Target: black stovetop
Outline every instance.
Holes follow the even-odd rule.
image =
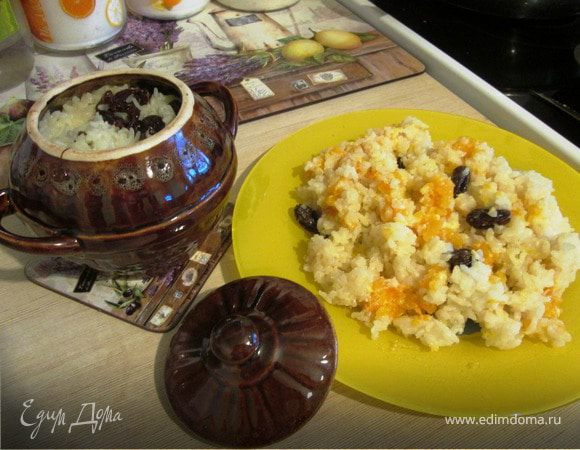
[[[467,10],[435,0],[372,0],[375,4],[497,88],[580,147],[580,15],[561,19],[543,20],[510,19],[483,14]]]

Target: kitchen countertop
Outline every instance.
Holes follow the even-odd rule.
[[[32,257],[1,247],[0,252],[0,295],[4,309],[0,319],[0,355],[2,374],[2,447],[178,448],[210,446],[189,434],[176,422],[165,397],[163,385],[163,368],[172,333],[158,334],[145,331],[84,306],[33,284],[25,278],[23,267]],[[446,425],[444,418],[410,411],[373,399],[335,381],[327,399],[315,417],[303,429],[273,447],[314,448],[355,447],[577,447],[580,412],[580,401],[542,414],[561,418],[561,425]],[[241,125],[236,142],[239,159],[238,176],[232,193],[233,199],[253,163],[274,144],[291,133],[322,118],[355,110],[379,108],[413,108],[437,110],[485,120],[481,114],[426,73],[418,76],[369,89]],[[22,421],[32,424],[40,410],[49,413],[60,409],[65,413],[67,425],[77,420],[83,404],[91,404],[118,414],[122,420],[104,424],[94,430],[88,425],[74,427],[54,426],[52,420],[41,423],[35,435],[33,426],[23,426]],[[200,295],[239,277],[230,248],[204,286]],[[8,218],[8,225],[19,226],[16,218]],[[87,408],[83,421],[89,416]]]

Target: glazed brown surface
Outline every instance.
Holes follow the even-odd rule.
[[[73,161],[57,158],[44,152],[26,135],[11,164],[11,178],[12,198],[17,208],[45,226],[75,230],[87,233],[118,233],[153,224],[174,216],[204,200],[203,195],[215,187],[231,168],[234,150],[232,137],[225,130],[215,112],[201,96],[195,95],[194,117],[179,132],[161,144],[144,152],[118,159],[102,161]]]
[[[98,270],[132,272],[158,270],[182,262],[193,252],[219,218],[236,173],[237,161],[233,140],[237,129],[237,108],[227,89],[215,83],[205,82],[192,86],[195,98],[193,113],[185,125],[161,142],[142,151],[114,159],[87,161],[65,159],[67,150],[63,150],[64,158],[55,156],[44,150],[26,132],[17,145],[11,165],[9,202],[1,213],[13,208],[38,234],[54,236],[48,245],[42,240],[25,240],[0,229],[0,241],[13,248],[28,252],[68,256],[76,262],[85,263]],[[142,86],[160,85],[163,91],[174,94],[180,91],[168,81],[150,74],[134,74],[94,79],[70,88],[50,100],[40,117],[47,111],[56,109],[69,98],[108,84],[134,84]],[[214,96],[224,104],[225,122],[220,118],[203,96]],[[53,244],[57,235],[64,240],[78,239],[78,244],[72,252]]]
[[[187,316],[172,341],[170,353],[166,363],[165,380],[168,397],[177,415],[199,437],[225,446],[252,447],[266,445],[292,434],[315,414],[329,390],[337,364],[337,345],[333,329],[326,313],[314,295],[296,283],[275,277],[251,277],[231,282],[216,290],[200,302]]]

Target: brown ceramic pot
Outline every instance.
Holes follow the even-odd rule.
[[[236,174],[237,162],[233,141],[237,130],[237,107],[228,89],[214,82],[203,82],[188,86],[176,78],[159,73],[137,69],[96,73],[72,80],[50,91],[34,105],[28,115],[26,131],[15,145],[10,170],[10,189],[0,191],[0,216],[15,212],[44,238],[28,238],[17,236],[0,226],[0,243],[23,252],[63,256],[102,271],[137,272],[157,272],[179,263],[191,255],[219,218]],[[57,109],[73,95],[80,95],[108,84],[138,86],[177,96],[182,104],[174,120],[159,132],[131,146],[110,150],[87,152],[61,148],[47,141],[38,131],[38,121],[48,112]],[[206,96],[214,97],[224,105],[225,117],[223,121],[206,100]]]

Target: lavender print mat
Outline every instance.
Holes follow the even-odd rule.
[[[242,122],[261,117],[418,74],[424,71],[424,65],[374,28],[334,0],[302,0],[291,7],[271,12],[243,12],[228,9],[212,0],[203,11],[185,20],[177,21],[160,21],[129,15],[125,28],[116,40],[106,46],[91,50],[86,55],[38,54],[35,66],[26,85],[28,98],[35,99],[43,92],[61,82],[92,71],[128,68],[141,68],[162,71],[176,76],[189,83],[204,80],[218,81],[230,88],[237,102]],[[353,48],[333,48],[326,46],[323,52],[296,60],[283,50],[296,39],[314,39],[314,31],[341,30],[356,35],[360,42]]]

